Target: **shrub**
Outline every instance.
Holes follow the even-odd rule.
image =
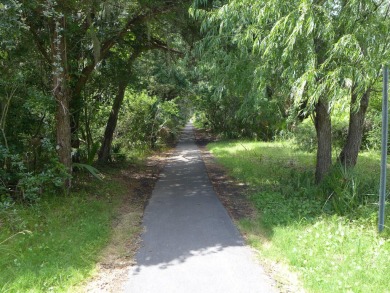
[[[150,96],[145,92],[136,93],[129,91],[126,95],[119,122],[116,133],[115,150],[130,151],[134,149],[140,149],[157,148],[166,144],[174,142],[180,128],[185,123],[185,118],[180,115],[180,110],[175,100],[169,101],[163,101],[155,96]]]
[[[366,206],[369,201],[373,201],[374,199],[370,199],[371,195],[375,194],[375,200],[376,200],[376,190],[372,189],[377,187],[375,179],[368,176],[363,180],[356,174],[355,170],[346,168],[340,164],[336,164],[328,175],[321,184],[321,189],[323,193],[323,196],[326,200],[325,204],[329,206],[327,207],[340,215],[348,215],[351,217],[358,211],[361,206]]]
[[[382,118],[379,112],[374,111],[369,111],[366,118],[365,127],[365,132],[363,137],[362,146],[363,147],[367,149],[372,149],[377,150],[381,148],[381,142],[382,122]]]
[[[297,148],[304,151],[312,152],[316,149],[317,145],[317,140],[315,128],[313,122],[309,117],[302,122],[297,125],[293,131],[294,136]],[[347,136],[348,126],[348,120],[344,118],[340,118],[332,117],[332,143],[334,147],[341,149],[344,144]]]
[[[280,101],[269,99],[265,96],[251,95],[239,96],[229,95],[225,92],[219,93],[205,90],[204,95],[195,101],[198,111],[195,116],[196,124],[209,129],[225,138],[231,139],[238,138],[252,138],[267,141],[272,140],[277,132],[287,127],[284,121],[284,115]]]
[[[305,119],[303,122],[298,124],[295,128],[293,132],[294,133],[295,143],[298,149],[305,151],[312,152],[316,149],[316,141],[317,141],[315,129],[313,123],[310,119]]]
[[[0,172],[1,186],[0,190],[2,202],[11,198],[31,203],[40,199],[40,198],[44,193],[48,194],[60,191],[61,190],[65,179],[69,176],[64,167],[58,160],[53,147],[49,142],[44,140],[41,145],[42,148],[40,156],[50,157],[43,162],[45,163],[35,164],[30,164],[30,158],[28,153],[23,158],[20,154],[15,154],[3,147],[0,147],[0,161],[4,167]]]

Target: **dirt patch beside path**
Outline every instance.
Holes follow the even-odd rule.
[[[228,175],[228,171],[220,164],[216,160],[212,154],[206,148],[207,144],[218,140],[216,136],[204,130],[195,129],[195,140],[201,152],[209,177],[220,200],[227,210],[230,215],[236,222],[242,219],[251,219],[255,221],[259,216],[255,208],[248,198],[248,194],[255,192],[251,187],[235,179]],[[297,274],[290,271],[288,267],[282,263],[278,263],[268,259],[265,259],[260,256],[262,265],[269,276],[275,280],[279,292],[284,293],[304,293]],[[265,236],[261,234],[257,235],[265,241],[268,241]],[[242,236],[247,239],[247,234]]]
[[[75,290],[79,292],[122,292],[124,283],[128,280],[128,272],[131,266],[134,265],[134,257],[140,245],[140,236],[142,232],[142,218],[145,207],[151,195],[160,173],[168,157],[172,151],[168,151],[157,155],[150,157],[144,165],[130,165],[120,170],[114,180],[118,181],[121,185],[126,186],[127,191],[123,198],[112,228],[113,230],[110,242],[106,248],[102,251],[101,258],[96,268],[96,272],[93,277],[84,284]]]
[[[250,187],[236,180],[229,176],[227,170],[217,163],[212,154],[207,150],[206,146],[208,143],[218,140],[215,136],[208,132],[203,130],[195,129],[195,141],[201,152],[203,160],[204,160],[209,177],[218,196],[232,218],[237,221],[244,218],[253,218],[256,214],[256,210],[247,198],[247,194],[250,193]]]

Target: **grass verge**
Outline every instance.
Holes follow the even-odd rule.
[[[129,189],[124,180],[119,180],[121,170],[112,169],[105,173],[105,181],[98,181],[87,175],[81,176],[76,187],[69,197],[55,196],[48,198],[44,198],[38,203],[31,206],[14,204],[0,209],[0,292],[63,292],[69,290],[92,275],[96,269],[96,264],[102,257],[101,251],[112,238],[113,225],[118,216],[118,212],[124,200],[128,195]],[[128,237],[139,232],[134,226],[129,232]]]
[[[244,142],[214,142],[207,146],[218,161],[224,165],[234,177],[251,185],[255,191],[249,196],[259,212],[258,218],[242,220],[240,226],[248,239],[249,243],[261,251],[262,257],[286,264],[293,270],[297,272],[307,291],[312,292],[390,292],[390,282],[388,278],[390,271],[390,252],[389,227],[383,235],[377,235],[377,194],[379,175],[379,159],[377,155],[366,153],[360,157],[358,165],[352,174],[348,171],[335,169],[329,180],[320,187],[313,185],[314,162],[315,158],[313,154],[297,151],[287,142],[282,143]],[[390,223],[389,215],[386,223]]]

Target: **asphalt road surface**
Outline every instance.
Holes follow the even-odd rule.
[[[143,217],[144,232],[142,236],[142,246],[136,256],[137,264],[129,271],[129,278],[124,287],[124,292],[145,293],[194,293],[239,293],[276,292],[273,282],[264,272],[261,266],[257,262],[253,251],[245,245],[243,239],[225,209],[220,202],[207,175],[206,169],[201,157],[200,152],[194,142],[193,127],[188,123],[182,133],[180,141],[174,153],[165,167],[156,185]]]

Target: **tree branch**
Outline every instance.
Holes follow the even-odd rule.
[[[184,53],[173,48],[170,48],[167,43],[159,39],[152,37],[151,39],[151,43],[152,47],[156,49],[160,49],[169,52],[174,53],[182,57],[184,56]]]
[[[174,7],[172,3],[171,4],[163,8],[155,8],[148,11],[141,12],[141,13],[130,19],[128,21],[121,31],[115,36],[105,41],[102,46],[100,55],[103,60],[107,55],[109,51],[116,43],[126,35],[131,28],[146,21],[147,20],[156,16],[159,15],[166,13],[172,10],[175,6]]]
[[[167,6],[162,8],[158,7],[150,10],[141,12],[127,21],[126,25],[120,30],[118,34],[107,40],[103,42],[101,47],[100,60],[106,59],[111,48],[115,45],[128,33],[131,28],[144,22],[149,19],[162,14],[166,13],[170,11],[175,7],[174,3],[170,2]],[[93,58],[93,61],[83,69],[80,76],[77,81],[74,92],[76,95],[79,94],[86,83],[89,77],[92,73],[97,63]],[[161,41],[153,45],[157,48],[158,45],[162,49],[164,45]],[[164,47],[168,48],[166,45],[166,43]],[[170,51],[176,51],[171,49]]]

